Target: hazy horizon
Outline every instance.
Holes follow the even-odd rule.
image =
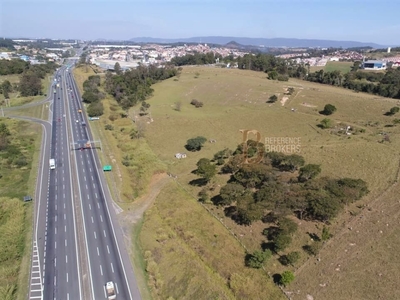
[[[180,39],[204,36],[241,37],[254,38],[289,38],[363,42],[384,45],[400,45],[400,24],[397,15],[400,10],[400,2],[384,1],[338,0],[328,3],[322,0],[282,0],[278,1],[242,0],[218,0],[212,1],[184,0],[139,0],[133,1],[79,0],[3,0],[0,4],[0,36],[5,37],[15,37],[93,40],[97,39],[118,40],[128,40],[132,38],[143,37],[170,39]],[[382,13],[377,13],[377,8],[382,9]]]

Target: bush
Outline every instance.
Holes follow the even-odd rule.
[[[90,118],[91,117],[97,117],[103,115],[104,111],[104,107],[102,103],[100,102],[92,102],[94,103],[90,103],[87,108],[87,112]]]
[[[290,78],[286,75],[278,75],[277,80],[280,81],[288,81],[289,79]]]
[[[278,99],[279,98],[275,95],[271,95],[273,96],[270,96],[268,101],[266,102],[269,103],[275,103]]]
[[[108,124],[105,125],[105,130],[109,130],[112,131],[114,129],[112,125]]]
[[[295,278],[294,274],[290,271],[285,271],[281,274],[280,283],[280,284],[286,286],[290,284]]]
[[[328,105],[325,105],[324,110],[319,113],[326,115],[330,115],[332,114],[337,110],[335,106],[330,104],[326,104]]]
[[[286,255],[281,256],[279,259],[279,260],[282,264],[286,266],[290,265],[294,265],[300,258],[300,253],[298,252],[291,252]]]
[[[194,99],[189,103],[195,106],[197,108],[199,108],[203,106],[203,102],[199,101],[195,99]]]
[[[322,120],[317,126],[323,129],[327,129],[332,127],[333,126],[332,124],[332,120],[327,118],[326,118]]]
[[[204,144],[207,140],[205,137],[199,136],[198,137],[187,140],[187,145],[186,143],[185,148],[189,151],[200,151]]]
[[[247,266],[253,268],[261,268],[264,262],[269,259],[272,255],[272,252],[268,249],[264,251],[256,251],[251,254],[247,254],[245,260],[246,267]]]

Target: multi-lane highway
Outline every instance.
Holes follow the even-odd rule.
[[[74,207],[74,201],[72,187],[71,163],[66,120],[66,112],[64,103],[66,100],[65,93],[62,89],[63,79],[61,75],[64,71],[66,67],[62,67],[56,74],[57,83],[59,87],[54,87],[52,110],[52,128],[50,152],[50,158],[55,159],[56,167],[54,170],[50,170],[49,185],[46,206],[44,236],[41,240],[43,244],[38,243],[39,249],[43,249],[43,291],[44,299],[81,299],[81,288],[80,273],[78,267],[78,257],[76,223]]]
[[[46,132],[51,131],[51,135],[44,135],[47,142],[43,143],[42,155],[41,170],[39,170],[40,186],[36,211],[37,217],[35,230],[30,293],[29,299],[94,299],[107,299],[105,287],[106,282],[114,281],[118,300],[141,299],[128,253],[125,249],[121,230],[117,224],[116,215],[111,205],[112,201],[102,170],[87,120],[83,110],[80,96],[69,66],[65,65],[56,72],[54,86],[50,96],[54,98],[50,107],[51,129],[46,125]],[[56,162],[55,169],[49,170],[49,158],[54,158]],[[47,197],[42,196],[48,186]],[[75,61],[70,61],[71,66]]]

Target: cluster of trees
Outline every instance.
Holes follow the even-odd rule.
[[[101,101],[106,96],[99,89],[101,83],[101,79],[99,75],[91,75],[83,84],[84,92],[82,96],[82,100],[86,103],[88,103],[87,112],[90,117],[100,116],[104,113],[104,109],[103,105]]]
[[[11,51],[14,51],[15,49],[14,45],[17,44],[10,39],[4,39],[4,38],[0,40],[0,48],[5,48]]]
[[[8,60],[3,59],[1,60],[0,61],[0,75],[4,75],[19,74],[23,73],[25,70],[29,69],[30,63],[20,59],[16,59]]]
[[[145,100],[152,95],[153,90],[151,85],[161,80],[165,80],[178,74],[178,70],[172,67],[167,67],[159,68],[153,65],[147,66],[140,66],[135,69],[128,70],[124,72],[120,70],[116,70],[116,74],[107,71],[105,82],[105,88],[106,92],[112,95],[123,109],[127,109]]]
[[[6,75],[17,74],[21,75],[20,79],[19,84],[13,86],[9,81],[5,80],[1,86],[0,90],[3,94],[5,98],[8,98],[9,94],[14,91],[19,91],[21,96],[34,96],[42,94],[42,81],[46,76],[46,74],[53,72],[57,66],[55,63],[51,62],[44,64],[37,65],[33,65],[20,59],[13,59],[11,60],[0,60],[0,75]]]
[[[344,74],[337,70],[329,72],[325,72],[322,70],[312,73],[310,73],[306,79],[309,81],[338,86],[351,89],[357,92],[364,92],[372,94],[376,94],[385,97],[400,99],[400,68],[394,69],[390,68],[383,73],[377,72],[373,72],[359,71],[358,68],[360,63],[356,62],[353,67],[353,71]]]
[[[322,168],[315,164],[307,164],[302,156],[295,154],[288,155],[278,152],[263,152],[265,148],[263,144],[248,140],[246,155],[250,158],[260,154],[262,149],[263,160],[259,163],[253,164],[244,163],[243,144],[239,145],[235,151],[225,149],[216,153],[213,160],[207,160],[207,164],[221,165],[220,172],[232,175],[227,184],[220,189],[220,193],[212,199],[215,204],[226,207],[226,214],[234,219],[237,223],[248,225],[255,221],[263,220],[268,213],[272,212],[277,215],[284,216],[293,214],[302,219],[308,219],[326,222],[336,217],[344,205],[356,201],[368,193],[367,183],[362,180],[349,178],[335,179],[326,177],[318,178]],[[208,181],[212,179],[213,175],[198,172],[197,174]],[[289,175],[281,176],[284,172]]]
[[[208,52],[210,53],[201,53],[187,54],[181,57],[175,57],[171,60],[171,64],[176,65],[174,66],[193,65],[200,65],[215,64],[218,57],[221,61],[223,57],[219,54],[215,54],[212,52]]]

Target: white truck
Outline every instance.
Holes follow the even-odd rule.
[[[55,169],[55,159],[50,159],[49,161],[49,165],[51,170],[54,169]]]
[[[111,281],[110,281],[106,283],[107,299],[110,300],[115,300],[116,298],[116,293],[114,285],[115,284]]]

